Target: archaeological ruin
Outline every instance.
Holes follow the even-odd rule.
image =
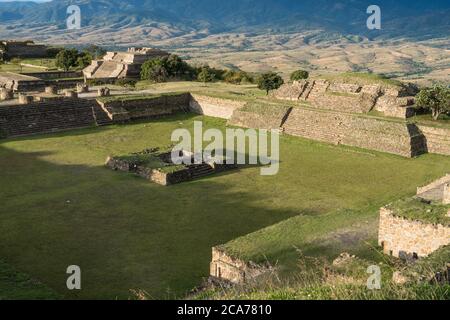
[[[107,157],[106,166],[116,171],[122,171],[134,174],[152,182],[165,186],[176,184],[227,171],[237,169],[237,165],[231,164],[220,164],[213,162],[209,162],[195,163],[193,154],[189,152],[181,150],[179,156],[191,160],[184,162],[187,164],[177,164],[173,163],[171,155],[172,151],[170,147],[165,150],[161,150],[154,148],[124,156]]]
[[[380,209],[379,244],[383,249],[384,253],[396,257],[407,259],[416,259],[426,257],[442,247],[450,244],[450,174],[426,186],[418,188],[416,197],[412,199],[401,200]]]
[[[32,41],[18,41],[4,40],[0,40],[0,60],[8,60],[12,58],[46,58],[48,55],[48,48],[46,45],[42,45],[36,44]]]
[[[146,48],[129,48],[127,52],[109,52],[104,56],[102,60],[96,60],[92,61],[91,65],[84,69],[83,73],[86,79],[99,79],[106,80],[124,78],[138,78],[140,74],[142,64],[148,60],[157,57],[168,56],[167,52],[158,49]]]

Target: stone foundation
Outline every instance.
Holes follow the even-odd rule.
[[[266,273],[272,269],[270,268],[255,264],[251,262],[244,262],[243,260],[231,257],[225,251],[218,247],[212,247],[212,260],[210,264],[210,276],[236,284],[241,284],[246,283]]]
[[[0,132],[2,132],[2,137],[20,136],[33,134],[44,133],[87,127],[95,125],[103,125],[111,122],[95,100],[74,99],[62,98],[50,99],[44,102],[36,102],[32,101],[25,105],[0,106]]]
[[[9,100],[10,100],[14,98],[14,94],[12,90],[10,89],[0,88],[0,101]]]
[[[141,119],[149,119],[174,114],[178,112],[185,112],[188,110],[190,95],[186,93],[181,94],[150,97],[147,99],[138,98],[121,101],[120,100],[107,102],[98,101],[111,120],[119,122]]]
[[[362,113],[367,113],[372,110],[383,112],[386,116],[397,117],[405,119],[415,114],[414,108],[410,107],[414,104],[414,97],[404,97],[411,93],[408,88],[389,89],[383,88],[379,85],[365,85],[351,84],[330,82],[326,80],[301,80],[290,84],[286,84],[272,94],[277,99],[293,101],[306,101],[310,102],[312,106],[318,108],[343,112]]]
[[[208,116],[220,118],[225,119],[230,119],[232,116],[234,111],[244,106],[246,102],[227,99],[223,99],[206,96],[195,94],[191,94],[191,98],[189,104],[189,108],[192,112]]]
[[[446,128],[442,128],[423,125],[417,125],[421,131],[425,136],[427,145],[428,152],[433,153],[445,155],[450,155],[450,129]]]
[[[384,253],[396,257],[416,257],[414,258],[426,257],[443,246],[450,244],[450,227],[441,225],[428,224],[418,221],[414,221],[399,217],[394,216],[391,210],[385,208],[381,208],[380,213],[379,240],[379,244],[383,249]]]
[[[341,144],[400,155],[406,157],[412,157],[417,156],[426,152],[426,147],[425,138],[420,132],[415,125],[411,124],[396,122],[342,113],[323,111],[318,111],[301,108],[293,108],[283,127],[285,133],[292,135],[320,141],[332,143],[337,145]]]

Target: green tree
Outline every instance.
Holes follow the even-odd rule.
[[[435,85],[435,86],[421,90],[416,97],[416,106],[422,108],[431,110],[433,119],[438,120],[440,115],[446,113],[450,113],[450,88],[439,85]]]
[[[296,81],[306,79],[310,78],[309,77],[309,73],[307,71],[303,70],[297,70],[292,73],[290,77],[291,81]]]
[[[223,76],[223,80],[228,83],[235,84],[249,83],[253,83],[253,79],[250,75],[245,72],[240,70],[238,71],[230,70],[228,70],[224,72]]]
[[[141,80],[149,80],[155,82],[165,82],[169,76],[169,73],[166,67],[167,65],[167,60],[162,57],[152,59],[148,60],[142,65],[141,70]]]
[[[71,67],[75,67],[77,65],[79,54],[78,55],[78,50],[74,49],[62,49],[56,56],[56,67],[57,67],[64,70],[65,71],[69,71]]]
[[[258,78],[257,84],[259,89],[264,90],[265,90],[267,95],[269,94],[269,91],[278,89],[282,84],[283,86],[284,82],[283,78],[276,73],[272,72],[267,73],[263,74]]]
[[[212,82],[215,80],[216,76],[215,72],[208,66],[203,66],[198,74],[197,79],[202,82],[206,84],[208,82]]]
[[[79,54],[77,60],[77,67],[80,67],[78,68],[83,69],[90,65],[93,59],[91,53],[87,52],[83,52]]]

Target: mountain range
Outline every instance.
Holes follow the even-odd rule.
[[[318,72],[369,71],[388,74],[399,78],[445,80],[450,79],[450,0],[413,1],[409,0],[200,0],[132,0],[128,1],[112,0],[56,0],[41,3],[22,1],[4,2],[0,2],[0,39],[32,39],[42,43],[82,46],[93,43],[112,49],[139,46],[157,47],[175,52],[194,62],[207,62],[218,67],[239,68],[250,71],[272,70],[286,74],[299,67]],[[81,30],[66,30],[67,7],[73,3],[81,8]],[[374,3],[381,8],[381,30],[368,30],[366,23],[368,17],[367,8]]]
[[[129,1],[111,0],[54,0],[46,3],[26,2],[0,2],[0,25],[10,25],[11,36],[19,25],[23,28],[50,28],[55,31],[65,29],[66,10],[69,5],[76,4],[81,8],[83,27],[88,30],[92,27],[103,28],[107,27],[116,30],[140,26],[156,27],[165,26],[177,33],[184,32],[205,32],[209,34],[228,32],[295,32],[316,29],[320,29],[328,33],[336,33],[358,35],[374,39],[381,38],[402,38],[425,39],[448,36],[450,28],[450,0],[411,1],[407,0],[379,0],[375,3],[381,8],[382,18],[382,31],[371,31],[366,28],[367,8],[375,1],[371,0],[349,0],[345,1],[323,0],[176,0],[169,1],[153,0],[133,0]]]

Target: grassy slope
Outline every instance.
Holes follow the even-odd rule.
[[[58,295],[53,291],[38,281],[30,278],[28,275],[18,272],[4,262],[0,261],[0,300],[34,299],[59,299]]]
[[[157,121],[8,140],[2,140],[0,147],[0,199],[0,256],[14,266],[38,278],[67,298],[128,298],[130,289],[144,289],[153,297],[167,297],[167,292],[181,294],[196,285],[207,275],[211,247],[300,215],[297,221],[275,232],[254,237],[254,242],[242,241],[241,247],[276,258],[281,256],[292,257],[293,245],[305,245],[304,249],[327,255],[334,255],[333,245],[327,248],[324,241],[321,246],[308,240],[324,238],[330,231],[358,223],[374,227],[377,206],[414,192],[416,186],[443,175],[450,164],[449,158],[426,154],[418,159],[405,159],[390,155],[322,144],[291,137],[281,137],[281,168],[278,176],[262,177],[256,167],[170,187],[162,187],[127,174],[109,171],[102,166],[109,154],[122,154],[168,144],[172,130],[176,128],[192,128],[192,120],[204,120],[206,127],[224,128],[224,120],[183,115]],[[66,267],[73,264],[81,265],[83,277],[83,291],[75,293],[65,290]],[[358,208],[360,212],[341,213],[338,208]],[[290,240],[282,235],[293,235]]]

